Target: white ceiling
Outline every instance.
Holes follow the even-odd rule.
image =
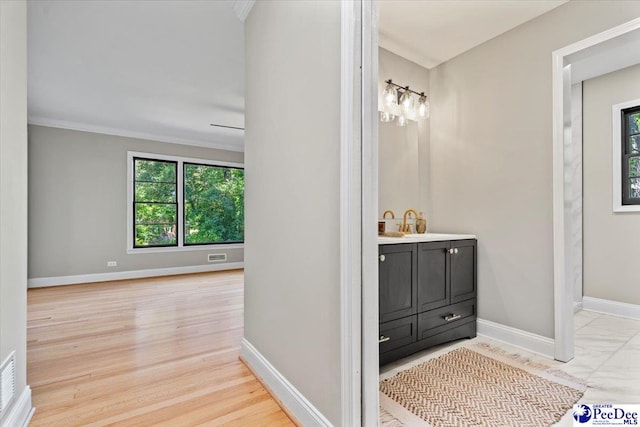
[[[407,0],[381,0],[379,4],[379,42],[380,46],[429,69],[434,67],[515,27],[567,2],[568,0],[432,0],[425,1]]]
[[[30,123],[238,150],[243,150],[243,131],[211,127],[211,123],[244,128],[244,47],[243,24],[235,14],[233,0],[203,1],[42,1],[30,0],[28,4],[28,102]],[[427,68],[431,68],[561,4],[567,0],[462,0],[430,1],[382,0],[380,4],[380,45]]]
[[[232,1],[28,1],[28,103],[30,123],[41,124],[206,146],[243,150],[243,131],[211,127],[213,123],[244,128],[244,25],[235,15]]]

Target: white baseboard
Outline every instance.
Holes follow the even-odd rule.
[[[2,421],[2,427],[27,427],[36,409],[32,407],[31,394],[31,390],[29,386],[26,386],[14,404],[12,409]]]
[[[244,337],[241,342],[241,356],[254,372],[275,396],[296,419],[301,425],[308,426],[333,426],[291,383],[252,345]]]
[[[518,347],[528,351],[542,355],[554,359],[555,344],[553,339],[518,329],[482,319],[477,319],[477,334]]]
[[[574,310],[574,314],[584,309],[583,305],[583,301],[574,301],[573,306]]]
[[[583,299],[583,309],[586,310],[598,312],[611,315],[640,320],[640,305],[625,303],[614,301],[584,296]]]
[[[151,269],[102,273],[78,275],[37,278],[32,278],[28,279],[28,288],[34,288],[75,284],[132,279],[151,277],[185,274],[240,269],[244,268],[244,262],[234,262],[221,264],[178,267]]]

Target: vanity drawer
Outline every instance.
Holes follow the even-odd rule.
[[[465,323],[470,320],[475,319],[476,315],[476,299],[472,299],[460,303],[424,312],[418,315],[419,339],[423,339],[447,329]]]
[[[382,353],[416,342],[417,338],[417,316],[415,315],[379,324],[379,352]]]

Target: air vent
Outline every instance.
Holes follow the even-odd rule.
[[[227,254],[225,253],[221,253],[223,254],[208,254],[208,262],[222,262],[227,260]]]
[[[10,404],[15,394],[15,352],[12,352],[10,356],[5,361],[0,368],[0,380],[1,384],[0,393],[0,417],[4,414],[6,409]]]

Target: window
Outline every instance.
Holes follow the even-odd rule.
[[[613,212],[640,212],[640,99],[630,101],[618,104],[612,106],[612,156],[613,160],[612,169],[613,173],[612,178]]]
[[[133,190],[134,240],[134,248],[147,247],[178,246],[177,229],[178,214],[177,191],[177,162],[173,161],[155,160],[140,158],[133,158],[134,173]]]
[[[621,150],[622,156],[622,205],[640,205],[640,106],[634,107],[622,110],[622,145]]]
[[[184,241],[185,245],[209,244],[223,242],[242,242],[244,233],[244,208],[243,204],[244,192],[244,173],[243,169],[188,163],[184,163]]]
[[[244,238],[244,170],[242,164],[141,153],[129,152],[128,157],[129,164],[128,253],[201,249],[203,245],[242,245]]]

